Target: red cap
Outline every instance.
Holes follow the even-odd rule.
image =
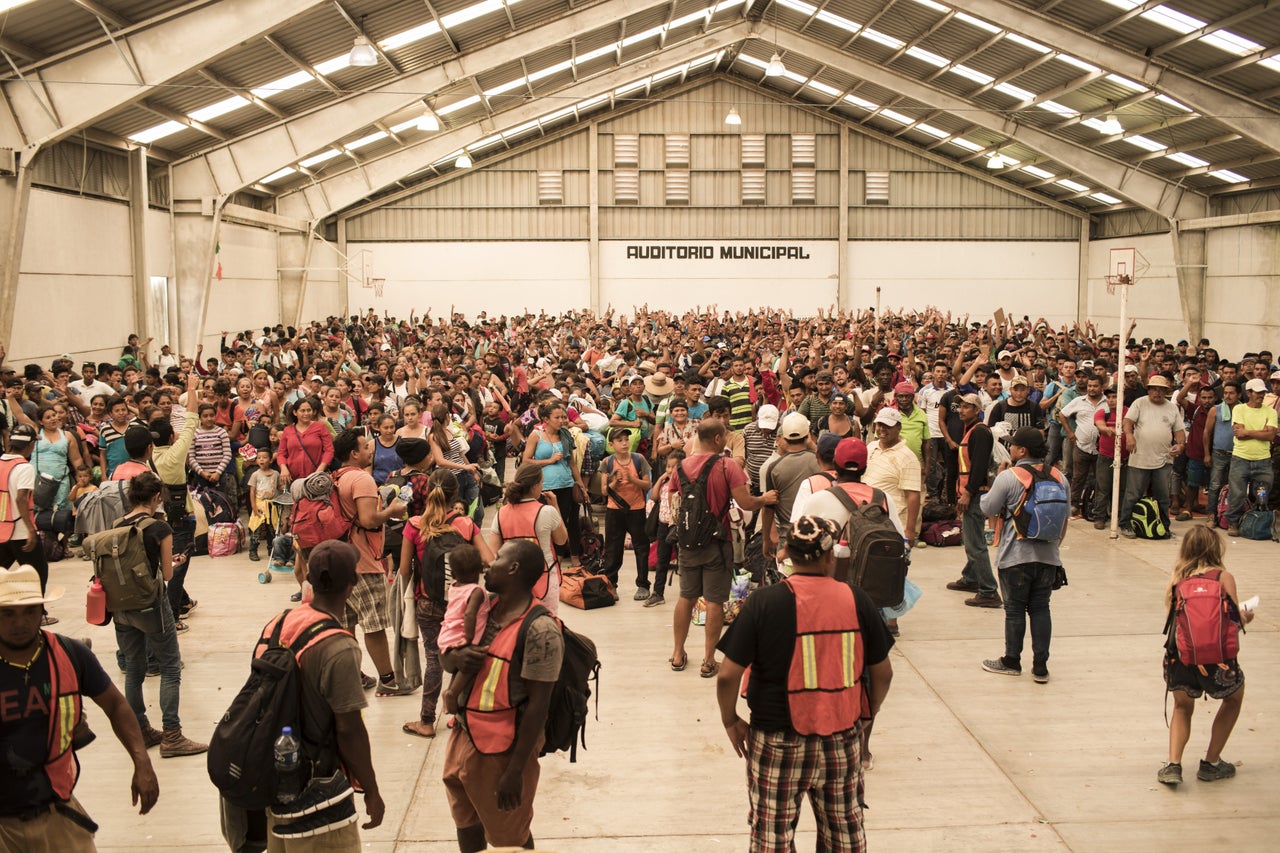
[[[896,384],[894,391],[895,394],[913,394],[917,391],[915,384],[909,380],[904,380]]]
[[[855,470],[860,471],[865,469],[867,461],[867,446],[862,440],[855,437],[849,437],[841,440],[837,446],[834,455],[834,463],[837,468],[844,470]]]

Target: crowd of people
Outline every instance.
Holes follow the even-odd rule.
[[[579,568],[600,573],[616,591],[628,550],[635,556],[635,601],[662,607],[669,577],[679,573],[670,667],[682,672],[692,614],[706,613],[699,674],[715,680],[728,738],[749,769],[753,849],[787,849],[799,792],[813,792],[838,836],[831,849],[862,849],[858,790],[872,762],[868,734],[893,677],[888,655],[918,588],[894,609],[831,577],[850,554],[842,537],[854,504],[880,504],[909,551],[922,544],[926,518],[957,517],[966,560],[948,589],[969,593],[965,605],[1005,610],[1004,654],[980,663],[988,672],[1018,676],[1029,616],[1034,680],[1049,680],[1050,596],[1066,579],[1057,541],[1031,541],[1012,524],[1033,468],[1063,485],[1073,518],[1105,529],[1120,479],[1119,534],[1157,538],[1199,516],[1239,536],[1250,514],[1274,508],[1280,376],[1269,351],[1222,356],[1211,344],[1101,334],[1092,323],[1053,327],[1042,318],[972,320],[939,311],[727,311],[713,305],[678,314],[642,306],[629,312],[461,316],[357,316],[222,335],[217,355],[183,356],[132,336],[116,361],[10,365],[1,350],[0,564],[30,566],[39,582],[12,602],[0,596],[2,658],[34,649],[28,668],[62,648],[47,631],[48,562],[80,544],[58,519],[104,483],[128,480],[131,514],[166,519],[146,529],[151,566],[167,583],[155,624],[116,617],[131,727],[90,654],[72,643],[45,667],[71,667],[135,758],[135,798],[155,801],[146,748],[157,744],[166,758],[205,750],[181,732],[177,710],[181,663],[178,640],[197,604],[187,591],[203,497],[215,493],[251,526],[250,560],[276,540],[294,568],[300,612],[323,610],[346,628],[302,655],[334,662],[329,680],[304,679],[304,695],[331,702],[311,723],[338,736],[317,766],[358,770],[372,827],[383,813],[359,713],[367,690],[386,697],[415,692],[388,646],[391,577],[410,587],[423,647],[420,715],[404,724],[406,734],[435,737],[441,696],[456,719],[446,756],[445,783],[462,850],[528,842],[537,777],[537,726],[492,725],[493,702],[543,715],[563,654],[558,627],[561,579]],[[1196,690],[1240,705],[1244,678],[1233,658],[1230,679],[1207,682],[1175,661],[1165,674],[1180,697],[1169,766],[1179,765]],[[329,496],[349,529],[340,545],[287,534],[290,504]],[[1181,579],[1222,569],[1219,533],[1206,524],[1184,537]],[[340,787],[306,824],[356,837],[354,809]],[[0,810],[0,825],[70,798],[42,781]],[[164,731],[150,727],[140,695],[144,673],[160,670]],[[1201,778],[1226,778],[1223,724],[1201,766]],[[734,575],[746,565],[753,590],[725,632]],[[677,536],[693,496],[708,537]],[[735,699],[748,666],[750,724],[738,718]],[[521,632],[519,667],[513,659],[516,630],[535,604],[547,611]],[[602,507],[604,551],[593,553],[594,504]],[[801,638],[818,635],[826,651],[811,661]],[[8,631],[9,607],[38,617]],[[1248,621],[1224,575],[1236,620]],[[453,568],[441,574],[430,569],[445,552]],[[351,634],[362,631],[366,666]],[[272,832],[290,837],[278,813]]]

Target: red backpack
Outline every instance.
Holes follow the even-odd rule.
[[[1221,571],[1216,569],[1180,581],[1174,589],[1173,611],[1171,617],[1179,660],[1187,666],[1214,666],[1235,659],[1239,652],[1238,617],[1234,613],[1234,607],[1220,581]]]
[[[353,523],[341,510],[338,497],[338,481],[342,472],[338,472],[333,475],[333,488],[326,500],[313,500],[304,497],[296,501],[292,509],[291,529],[299,548],[310,549],[324,541],[333,540],[345,540],[348,536]]]

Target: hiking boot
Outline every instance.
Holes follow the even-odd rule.
[[[273,816],[278,819],[295,819],[330,807],[353,795],[353,790],[345,774],[340,770],[328,777],[311,779],[299,796],[291,802],[272,809]]]
[[[257,550],[253,549],[254,550],[250,550],[248,556],[250,561],[260,561],[260,557]]]
[[[637,588],[637,589],[633,596],[633,601],[647,601],[651,594],[649,588]]]
[[[1119,535],[1127,539],[1136,539],[1136,532],[1130,527],[1123,526],[1119,528]]]
[[[1107,525],[1107,519],[1098,519],[1093,522],[1094,528],[1098,530],[1102,530],[1106,529]]]
[[[1231,763],[1221,759],[1214,765],[1204,760],[1200,760],[1196,778],[1201,781],[1208,782],[1231,778],[1236,775],[1236,767]]]
[[[665,599],[663,595],[654,593],[650,595],[645,601],[643,606],[647,608],[665,604]]]
[[[963,578],[946,584],[946,589],[953,591],[957,591],[973,593],[978,593],[981,589],[976,581],[965,580]]]
[[[986,608],[1001,608],[1003,604],[1002,600],[998,593],[985,594],[979,593],[965,600],[965,605],[973,607]]]
[[[1174,787],[1182,783],[1183,779],[1182,772],[1182,768],[1180,763],[1168,763],[1159,770],[1157,776],[1157,782]]]
[[[1049,672],[1046,666],[1033,666],[1032,671],[1033,679],[1036,683],[1043,684],[1048,683],[1050,679]]]
[[[196,755],[207,752],[208,745],[193,741],[184,736],[180,728],[164,729],[163,738],[160,745],[160,753],[162,758],[166,758]]]
[[[1013,676],[1019,676],[1023,673],[1020,667],[1009,666],[1002,657],[991,660],[984,660],[981,667],[986,671],[992,673]]]
[[[354,797],[346,796],[328,807],[294,820],[275,824],[272,831],[277,837],[287,839],[298,839],[312,837],[328,833],[355,822],[357,818]]]
[[[163,733],[148,724],[141,731],[145,746],[148,749],[162,744],[164,737]]]
[[[1235,537],[1240,537],[1240,528],[1238,524],[1230,524],[1227,532],[1228,536]]]

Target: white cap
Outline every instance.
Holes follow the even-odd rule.
[[[775,430],[778,428],[780,417],[779,409],[775,406],[769,404],[765,404],[760,407],[757,414],[757,424],[760,429],[765,430]]]
[[[810,430],[810,422],[808,418],[797,412],[790,412],[782,419],[780,431],[783,439],[796,440],[808,437]]]
[[[1266,393],[1267,391],[1266,383],[1261,379],[1255,378],[1248,381],[1245,385],[1245,390],[1252,392]]]
[[[1140,373],[1138,367],[1132,364],[1127,364],[1124,368],[1124,373],[1133,373],[1135,374]]]
[[[1013,354],[1007,350],[1002,350],[997,354],[997,359],[1001,359],[1007,357],[1011,358]]]
[[[886,407],[880,410],[873,422],[877,424],[881,424],[890,427],[901,425],[902,419],[900,411],[896,409]]]

